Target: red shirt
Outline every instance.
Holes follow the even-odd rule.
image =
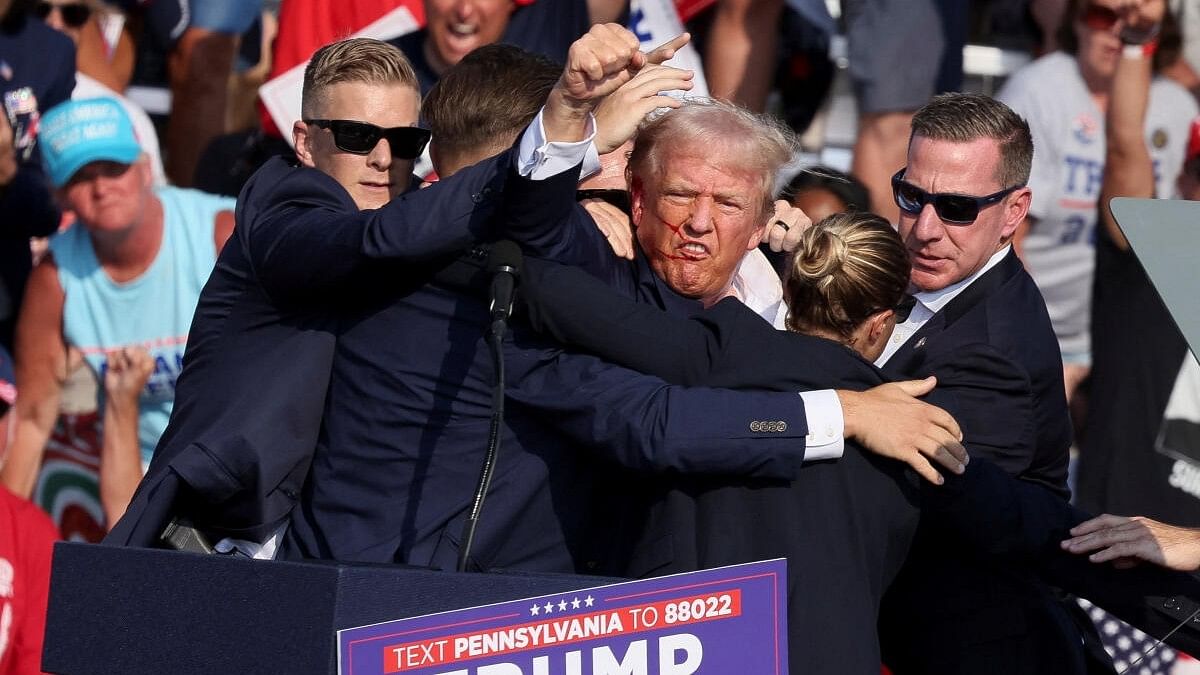
[[[58,537],[56,529],[49,517],[30,502],[20,499],[0,486],[0,675],[22,675],[41,672],[40,666],[47,607],[52,548]]]

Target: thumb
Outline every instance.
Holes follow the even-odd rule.
[[[907,394],[914,397],[919,397],[929,393],[935,388],[937,382],[935,376],[930,376],[922,380],[914,380],[904,381],[896,383],[899,388]]]

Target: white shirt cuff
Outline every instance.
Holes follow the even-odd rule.
[[[581,179],[599,171],[600,167],[597,151],[594,144],[596,125],[594,117],[589,113],[587,138],[578,142],[547,142],[542,122],[544,108],[522,135],[518,150],[517,167],[519,174],[534,180],[542,180],[554,176],[582,163]]]
[[[840,458],[844,452],[844,420],[841,404],[834,390],[799,392],[804,403],[809,433],[806,437],[805,461],[811,461]]]

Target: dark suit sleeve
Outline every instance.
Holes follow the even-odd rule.
[[[1194,576],[1149,565],[1127,570],[1090,562],[1087,557],[1062,551],[1060,542],[1069,537],[1069,529],[1093,516],[1070,505],[1065,499],[1041,485],[1011,477],[990,461],[974,458],[962,476],[948,475],[944,486],[922,485],[922,518],[931,520],[961,541],[981,551],[1029,565],[1048,583],[1088,600],[1150,635],[1160,639],[1200,608],[1200,582]],[[1166,642],[1190,653],[1200,653],[1200,633],[1195,624],[1186,626]]]
[[[923,518],[939,525],[973,547],[988,554],[1031,560],[1057,552],[1059,542],[1068,537],[1068,530],[1091,516],[1070,505],[1064,498],[1042,485],[1014,478],[988,459],[973,456],[963,475],[946,474],[946,482],[943,486],[922,485],[922,500]]]
[[[957,346],[951,353],[931,359],[919,375],[937,375],[937,395],[929,401],[943,407],[955,417],[964,431],[964,444],[972,457],[988,458],[1010,475],[1020,475],[1030,468],[1036,448],[1034,397],[1030,377],[1023,367],[988,344],[974,343]]]
[[[560,352],[535,354],[531,351],[510,356],[511,372],[522,374],[508,388],[509,399],[538,411],[539,415],[566,435],[625,466],[640,470],[670,470],[692,473],[717,473],[787,479],[794,478],[803,460],[807,430],[803,401],[797,393],[751,392],[672,386],[658,379],[616,366],[589,356]]]
[[[679,384],[692,385],[705,383],[724,353],[723,346],[727,335],[718,324],[674,316],[654,306],[637,302],[618,293],[581,269],[527,258],[521,296],[527,318],[534,329],[558,342],[575,347],[617,364]]]
[[[353,278],[371,261],[386,260],[402,264],[420,262],[464,249],[493,231],[488,222],[503,194],[511,153],[506,152],[466,169],[427,188],[403,194],[377,210],[359,211],[346,193],[332,178],[314,170],[296,169],[304,175],[272,185],[254,185],[242,193],[238,209],[239,236],[261,283],[275,299],[303,299],[307,294],[333,289]],[[530,181],[530,187],[536,189],[539,182]]]

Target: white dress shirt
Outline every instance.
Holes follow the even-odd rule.
[[[893,333],[880,357],[875,362],[876,366],[881,367],[918,331],[939,311],[947,305],[971,284],[989,270],[996,266],[1011,251],[1011,245],[1007,245],[992,255],[983,267],[968,277],[941,290],[913,293],[916,301],[910,314],[906,321],[895,326]]]

